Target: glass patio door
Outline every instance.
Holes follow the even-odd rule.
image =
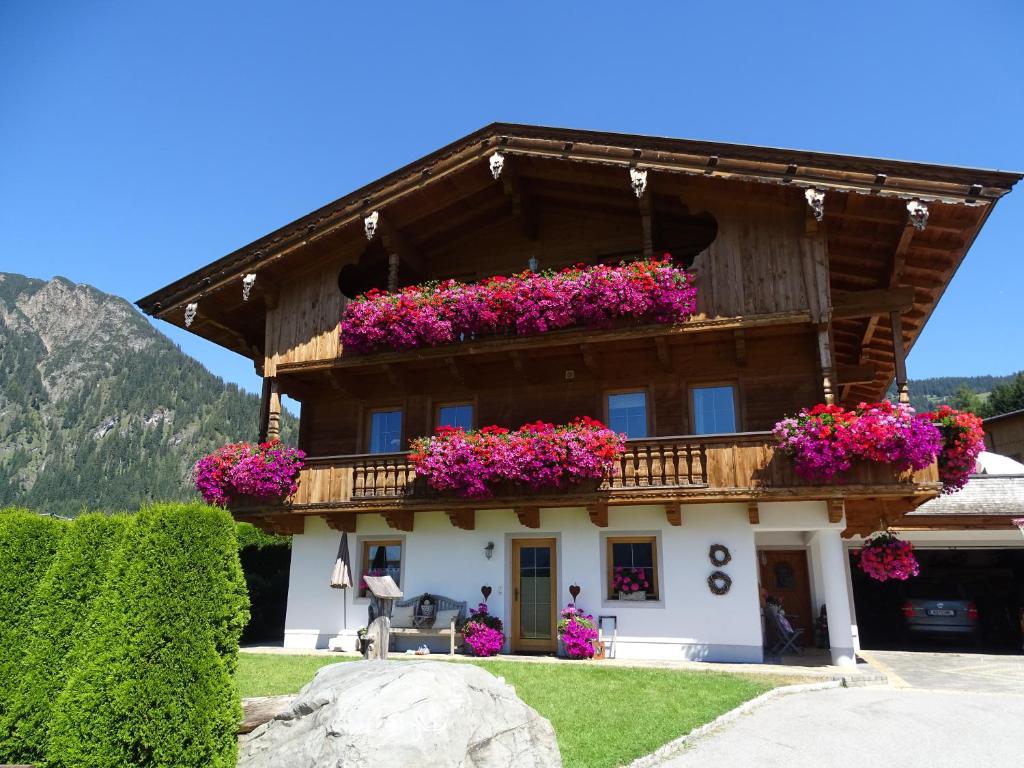
[[[554,539],[517,539],[512,541],[512,570],[513,592],[511,646],[513,651],[553,652],[557,649],[556,608],[557,575],[556,562],[556,543]]]

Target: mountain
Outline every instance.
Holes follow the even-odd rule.
[[[1017,374],[1001,376],[984,375],[974,376],[953,376],[918,379],[909,379],[908,384],[912,408],[919,412],[931,411],[943,404],[959,407],[973,406],[971,410],[979,410],[979,415],[988,416],[998,414],[985,411],[983,404],[992,391],[1012,384]],[[978,401],[967,403],[963,402],[963,393],[965,388],[978,397]],[[894,384],[888,394],[890,399],[895,400],[896,392]]]
[[[255,438],[260,400],[215,376],[151,326],[126,300],[59,277],[47,282],[16,274],[0,273],[0,508],[11,503],[59,514],[77,514],[82,508],[131,509],[148,500],[181,500],[195,497],[189,476],[194,460],[223,442]],[[283,413],[282,436],[287,442],[296,432],[296,419]]]

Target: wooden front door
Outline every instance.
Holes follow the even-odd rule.
[[[814,625],[816,616],[811,603],[809,573],[806,550],[761,550],[758,555],[760,564],[760,584],[766,595],[780,599],[787,617],[794,629],[803,629],[803,634],[800,639],[801,645],[814,645]]]
[[[512,539],[512,583],[513,587],[512,620],[509,629],[512,651],[543,652],[553,652],[557,650],[556,611],[557,572],[556,561],[556,541],[552,538]]]

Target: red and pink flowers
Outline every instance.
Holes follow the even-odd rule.
[[[600,479],[612,473],[624,450],[624,438],[594,419],[581,417],[566,425],[556,425],[540,421],[525,425],[514,431],[495,426],[469,431],[459,428],[439,427],[434,435],[413,440],[410,458],[418,475],[425,478],[431,488],[469,498],[485,498],[493,495],[495,484],[512,483],[531,490],[563,488],[588,479]]]
[[[792,458],[797,473],[809,480],[828,481],[848,471],[856,459],[892,465],[897,471],[917,470],[925,468],[938,458],[945,493],[959,490],[972,470],[977,454],[983,447],[983,438],[978,417],[945,407],[935,414],[915,414],[911,406],[884,401],[877,403],[862,403],[852,411],[833,405],[818,405],[777,423],[774,429],[781,450]]]
[[[650,583],[645,570],[641,568],[616,566],[613,575],[612,587],[615,592],[627,594],[650,590]]]
[[[490,614],[486,603],[479,603],[477,610],[470,609],[471,616],[462,627],[461,633],[472,655],[480,657],[494,656],[500,652],[504,644],[503,625],[499,618]]]
[[[654,323],[680,323],[694,314],[696,293],[692,274],[672,265],[669,253],[662,258],[610,265],[580,266],[540,273],[527,271],[508,277],[496,276],[471,285],[450,280],[411,286],[392,294],[373,289],[348,304],[343,313],[339,330],[345,353],[363,354],[387,349],[398,350],[441,345],[494,334],[534,335],[575,326],[606,328],[621,320]]]
[[[981,419],[970,412],[958,411],[947,406],[942,406],[937,411],[923,414],[922,418],[927,420],[939,429],[943,439],[943,446],[938,458],[938,466],[945,493],[951,493],[961,489],[975,470],[977,457],[984,448],[984,435]]]
[[[562,642],[567,656],[574,659],[589,659],[595,655],[595,643],[598,639],[599,635],[592,615],[586,614],[572,603],[560,612],[560,620],[557,626],[558,635]]]
[[[879,581],[896,580],[904,581],[919,574],[920,569],[911,543],[900,539],[890,532],[877,532],[866,538],[860,550],[857,554],[859,567],[868,576]]]
[[[294,493],[297,489],[298,475],[303,466],[305,454],[300,450],[283,446],[278,439],[258,444],[244,442],[229,444],[200,459],[194,466],[195,485],[205,500],[211,504],[226,506],[240,497],[254,497],[268,499],[283,498]]]

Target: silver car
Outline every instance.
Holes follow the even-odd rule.
[[[921,577],[909,580],[903,588],[902,612],[904,619],[904,636],[932,636],[952,639],[957,638],[980,642],[981,634],[978,611],[975,603],[967,597],[962,586],[953,580]]]

